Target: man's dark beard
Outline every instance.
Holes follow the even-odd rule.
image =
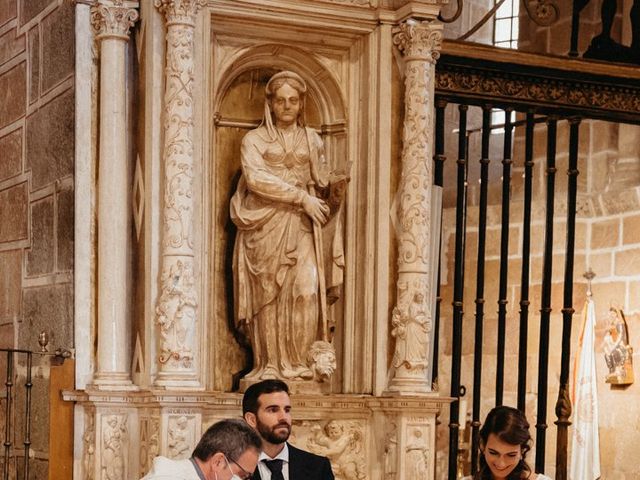
[[[291,429],[289,425],[285,423],[280,424],[276,425],[273,429],[271,429],[257,419],[257,425],[256,425],[258,432],[263,439],[268,442],[272,444],[280,444],[286,442],[290,435]],[[276,433],[275,430],[282,426],[286,426],[288,430]]]

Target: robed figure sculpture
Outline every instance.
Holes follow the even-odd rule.
[[[332,326],[327,313],[327,303],[338,298],[333,294],[341,288],[344,263],[339,210],[344,196],[349,175],[332,172],[325,160],[323,142],[314,129],[304,126],[306,83],[297,73],[282,71],[272,76],[266,86],[264,117],[260,126],[246,134],[241,145],[241,176],[230,206],[231,217],[238,230],[234,249],[233,262],[235,317],[236,326],[250,338],[254,359],[253,370],[243,378],[250,382],[271,378],[324,381],[330,377],[336,366],[335,351],[331,342]]]

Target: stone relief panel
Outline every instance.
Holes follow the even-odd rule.
[[[399,281],[398,286],[399,298],[397,306],[393,308],[392,319],[392,329],[391,334],[396,340],[396,344],[392,364],[394,368],[398,369],[402,367],[408,370],[415,371],[419,374],[423,374],[429,363],[428,359],[429,347],[429,333],[432,327],[430,311],[426,304],[426,299],[428,295],[428,287],[425,281],[415,280],[413,282]]]
[[[128,415],[124,414],[111,414],[102,417],[102,439],[101,480],[124,480],[127,478],[126,473],[126,467],[127,463],[125,455],[128,450],[129,438],[129,434],[127,425]]]
[[[303,432],[304,438],[299,438],[298,444],[319,455],[327,456],[330,460],[336,480],[363,480],[368,478],[365,460],[365,426],[363,421],[353,420],[331,420],[327,422],[312,422],[308,421],[302,422],[298,430]]]
[[[140,469],[139,476],[142,477],[148,472],[151,467],[153,459],[154,458],[159,455],[160,444],[160,426],[158,418],[148,417],[141,417],[140,424],[140,456],[139,460],[140,464]]]
[[[430,478],[429,473],[429,457],[430,453],[429,444],[429,430],[428,426],[410,422],[407,426],[406,431],[404,454],[405,458],[405,469],[404,467],[405,478]]]
[[[384,480],[395,480],[397,476],[398,460],[398,438],[397,425],[395,421],[389,421],[385,423],[386,429],[385,433],[384,454]]]
[[[197,441],[195,433],[195,417],[186,415],[173,415],[168,418],[167,457],[174,459],[183,459],[188,458]]]
[[[85,430],[82,438],[83,444],[82,469],[85,480],[94,480],[95,476],[95,455],[96,447],[95,416],[94,412],[88,411],[90,412],[85,412]]]

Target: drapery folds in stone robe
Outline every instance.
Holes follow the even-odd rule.
[[[231,218],[238,229],[233,258],[236,325],[248,335],[253,349],[255,368],[244,378],[248,381],[270,378],[281,378],[303,380],[327,380],[335,367],[335,352],[330,342],[332,326],[327,314],[327,306],[335,297],[342,283],[343,258],[342,237],[339,212],[347,177],[330,172],[324,156],[323,142],[315,130],[304,126],[302,118],[306,86],[301,77],[292,72],[283,71],[273,76],[266,86],[265,114],[262,124],[244,137],[241,149],[242,176],[231,202]]]

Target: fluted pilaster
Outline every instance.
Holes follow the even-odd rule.
[[[155,5],[163,15],[166,22],[166,50],[164,112],[163,124],[164,134],[163,162],[165,175],[162,235],[162,268],[160,294],[156,308],[156,322],[159,339],[158,346],[158,373],[155,384],[163,386],[200,386],[196,356],[199,351],[198,316],[198,299],[194,274],[194,238],[193,234],[194,192],[194,100],[193,96],[194,74],[194,34],[197,11],[203,4],[202,0],[155,0]]]
[[[100,86],[98,210],[98,353],[97,371],[93,381],[96,385],[107,388],[131,388],[130,361],[127,354],[129,342],[130,321],[127,317],[127,293],[130,286],[127,279],[128,227],[130,213],[129,202],[130,180],[128,176],[127,155],[125,54],[130,29],[138,18],[138,13],[131,3],[104,1],[93,6],[91,12],[91,22],[95,30],[100,49]]]
[[[432,264],[431,251],[432,234],[431,199],[433,181],[432,150],[435,63],[438,57],[442,36],[442,26],[434,21],[420,21],[409,20],[393,29],[393,41],[403,55],[404,61],[405,111],[401,165],[401,177],[396,206],[397,215],[396,232],[398,243],[398,261],[397,302],[392,315],[392,334],[395,338],[395,349],[392,364],[392,376],[387,390],[403,394],[425,393],[432,390],[427,377],[431,362],[430,332],[432,325],[432,309],[429,303],[433,269],[438,267]]]

